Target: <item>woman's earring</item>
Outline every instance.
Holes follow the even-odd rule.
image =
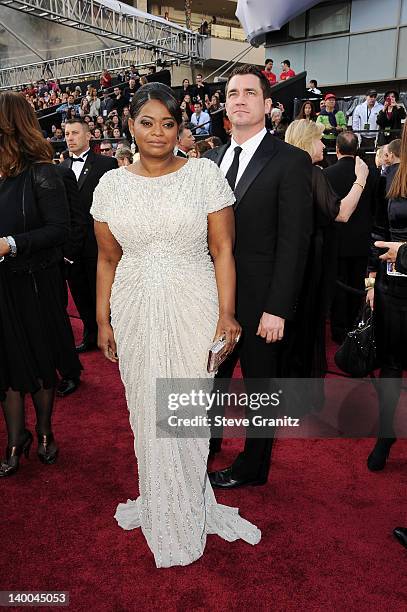
[[[132,135],[131,150],[133,156],[136,152],[136,146],[135,142],[134,135]]]

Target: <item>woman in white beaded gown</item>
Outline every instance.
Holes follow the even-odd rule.
[[[261,538],[260,530],[238,515],[238,509],[218,504],[207,475],[208,438],[159,438],[156,434],[156,378],[205,379],[208,350],[215,337],[225,335],[231,351],[242,329],[234,317],[235,271],[232,251],[234,238],[233,193],[217,165],[206,159],[185,160],[173,154],[182,114],[170,88],[157,82],[142,86],[133,98],[129,125],[139,147],[140,160],[130,166],[111,171],[104,175],[95,191],[92,209],[99,249],[97,312],[99,331],[98,343],[107,358],[118,362],[125,388],[138,466],[140,497],[118,505],[115,518],[124,530],[140,527],[154,556],[157,567],[190,564],[203,554],[207,534],[217,534],[229,542],[239,538],[255,545]]]

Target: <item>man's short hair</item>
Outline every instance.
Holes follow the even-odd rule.
[[[342,155],[356,155],[358,148],[359,144],[357,136],[354,132],[348,131],[339,133],[336,140],[336,145],[339,153]]]
[[[272,62],[274,65],[274,60],[270,58],[269,58],[265,60],[265,65],[266,65],[270,62]]]
[[[203,106],[203,104],[200,100],[196,100],[194,103],[194,105],[198,105]]]
[[[289,67],[291,66],[290,61],[291,60],[285,59],[282,63],[287,65]]]
[[[387,145],[388,151],[388,152],[393,154],[395,157],[400,158],[401,152],[401,139],[394,139]]]
[[[83,126],[86,131],[89,131],[89,126],[87,122],[81,117],[75,118],[77,117],[73,118],[72,118],[65,121],[65,126],[73,124],[79,124]]]
[[[317,88],[318,85],[316,80],[314,79],[310,79],[310,84],[313,84],[315,89],[316,88]]]
[[[194,124],[193,124],[190,122],[184,122],[180,124],[179,131],[179,138],[181,137],[184,131],[188,129],[192,132],[195,128]]]
[[[269,82],[267,78],[263,73],[257,66],[250,64],[245,64],[245,65],[235,68],[231,73],[228,78],[226,85],[225,91],[227,95],[227,93],[230,81],[234,76],[249,75],[254,75],[259,79],[264,99],[271,98],[271,91]]]

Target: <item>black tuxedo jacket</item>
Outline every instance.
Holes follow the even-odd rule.
[[[235,256],[237,275],[237,300],[236,315],[240,323],[256,327],[263,312],[267,312],[289,320],[294,318],[297,297],[302,284],[304,270],[313,223],[312,184],[312,166],[310,156],[300,149],[287,144],[267,133],[246,168],[235,189],[235,213],[236,231]],[[219,165],[229,145],[224,145],[208,152],[204,155]]]
[[[63,180],[67,197],[70,215],[70,232],[69,237],[63,248],[63,253],[66,258],[73,260],[81,253],[87,231],[87,216],[80,203],[79,192],[76,177],[73,171],[67,167],[59,163],[56,167]]]
[[[185,159],[188,159],[188,155],[182,150],[178,149],[176,155],[179,157],[181,157]]]
[[[358,257],[367,256],[369,252],[370,238],[372,229],[373,217],[376,208],[377,180],[377,174],[373,169],[369,173],[365,188],[361,196],[356,209],[350,218],[347,223],[336,223],[335,228],[337,232],[339,242],[338,247],[338,253],[340,257]],[[352,157],[343,157],[334,164],[327,168],[323,171],[339,198],[342,199],[348,194],[356,178],[355,171],[355,159]]]
[[[85,257],[97,257],[97,244],[94,232],[93,218],[90,213],[94,191],[99,182],[100,178],[108,171],[117,168],[117,159],[99,155],[90,150],[88,154],[80,176],[77,185],[79,192],[80,205],[86,216],[87,228],[82,255]],[[70,158],[62,162],[61,166],[72,168],[72,161]]]

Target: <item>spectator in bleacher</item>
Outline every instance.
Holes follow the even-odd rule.
[[[381,131],[379,133],[377,142],[380,145],[388,143],[392,140],[400,136],[402,121],[406,119],[406,110],[403,104],[399,104],[399,96],[398,92],[394,90],[390,90],[385,93],[384,106],[382,110],[378,114],[377,119],[377,123]]]
[[[103,128],[102,132],[103,136],[104,139],[108,139],[112,138],[113,133],[111,128],[109,125],[105,125]]]
[[[130,149],[126,147],[121,147],[117,149],[115,157],[118,163],[119,167],[132,165],[133,161],[133,157],[132,153]]]
[[[102,89],[111,87],[112,77],[110,73],[109,73],[107,69],[103,69],[100,79],[100,86]]]
[[[187,158],[190,150],[194,148],[195,144],[195,138],[193,134],[194,125],[189,122],[182,122],[179,128],[177,144],[177,148],[176,155],[180,157]]]
[[[115,139],[120,139],[122,138],[122,134],[120,128],[116,127],[114,127],[112,137]]]
[[[367,92],[365,101],[356,107],[353,113],[352,120],[352,129],[358,133],[359,142],[361,147],[367,148],[369,150],[373,150],[377,136],[378,127],[377,120],[378,113],[383,109],[383,105],[377,102],[377,91],[372,89]]]
[[[322,99],[319,103],[319,108],[317,113],[317,117],[326,107],[325,102],[326,101]]]
[[[93,135],[94,139],[99,140],[102,138],[102,132],[99,127],[95,127],[95,129],[93,131]]]
[[[190,94],[186,94],[183,99],[180,105],[181,110],[183,115],[183,121],[187,121],[189,122],[194,111],[194,106]]]
[[[198,101],[194,103],[194,112],[191,117],[191,122],[195,127],[195,135],[210,135],[210,116],[207,112],[202,109],[203,107],[202,102]]]
[[[103,92],[103,97],[101,101],[99,112],[103,119],[106,118],[113,109],[114,105],[114,101],[113,100],[110,96],[108,89],[104,89]]]
[[[284,140],[285,132],[287,128],[288,123],[283,119],[283,113],[280,108],[272,108],[270,115],[270,132],[275,136]]]
[[[193,88],[193,98],[194,102],[199,100],[203,103],[205,99],[205,94],[210,94],[208,85],[204,82],[202,74],[197,73],[196,77],[195,84]]]
[[[183,79],[182,84],[181,92],[180,93],[179,100],[183,101],[185,96],[186,95],[190,95],[188,96],[192,97],[193,90],[190,83],[189,79],[185,78],[187,79]]]
[[[106,119],[100,115],[96,119],[96,123],[95,127],[99,127],[102,131],[103,130],[105,122]]]
[[[115,86],[114,89],[113,106],[113,110],[117,110],[118,114],[121,116],[123,112],[124,106],[128,106],[128,102],[127,98],[125,98],[121,90],[118,86]]]
[[[127,88],[124,89],[124,96],[127,100],[129,105],[130,102],[131,104],[131,101],[134,95],[140,87],[140,82],[139,78],[135,79],[136,78],[130,78],[128,84]]]
[[[100,152],[103,156],[109,157],[113,157],[114,156],[113,147],[111,142],[107,140],[105,140],[101,143]]]
[[[79,113],[82,118],[89,115],[90,113],[90,105],[88,99],[84,96],[81,101],[80,104],[80,108]]]
[[[308,100],[303,103],[299,112],[296,118],[297,119],[306,119],[310,121],[316,121],[317,117],[317,116],[314,105],[311,101]]]
[[[342,131],[346,129],[347,124],[345,114],[341,111],[335,109],[336,105],[336,96],[332,93],[327,93],[324,98],[326,108],[322,109],[317,119],[317,123],[321,123],[324,127],[323,141],[325,145],[330,146],[334,145],[338,134]]]
[[[265,60],[265,67],[263,71],[262,72],[266,77],[268,80],[271,86],[275,84],[277,82],[277,78],[275,74],[272,72],[273,68],[274,61],[270,58]]]
[[[226,132],[224,128],[224,116],[225,114],[223,108],[220,104],[218,96],[212,95],[207,111],[209,114],[211,121],[211,134],[218,137],[223,143],[227,143],[227,136]]]
[[[371,168],[368,176],[356,210],[346,224],[338,224],[336,228],[336,236],[338,243],[338,264],[337,268],[338,278],[344,285],[363,292],[370,245],[370,237],[376,205],[376,198],[378,177],[375,169]],[[346,196],[356,180],[355,169],[355,160],[358,148],[358,138],[355,133],[346,131],[338,135],[336,143],[336,150],[337,162],[323,171],[337,195],[342,199]],[[351,330],[360,309],[360,296],[340,287],[336,287],[330,318],[332,339],[340,345],[345,339],[347,332]]]
[[[284,81],[290,78],[295,76],[295,72],[291,68],[290,60],[286,59],[281,63],[282,69],[282,71],[280,75],[280,81]]]
[[[92,96],[91,100],[89,104],[90,106],[90,110],[88,114],[90,114],[92,118],[98,117],[100,113],[101,101],[98,96],[97,91],[98,90],[94,89],[92,91]]]
[[[60,128],[57,127],[55,131],[54,137],[53,135],[50,140],[52,142],[64,142],[65,140],[65,138],[63,130],[59,127]]]
[[[321,91],[318,87],[317,81],[315,79],[311,79],[309,82],[308,88],[308,92],[316,96],[320,96],[321,95]]]
[[[121,129],[121,118],[116,114],[112,114],[111,119],[112,129],[117,128]],[[128,108],[127,106],[126,108]]]
[[[67,98],[67,103],[63,104],[56,109],[56,112],[61,114],[62,116],[61,118],[63,122],[67,119],[67,115],[70,114],[71,116],[73,110],[75,114],[79,116],[80,106],[77,104],[75,104],[75,100],[74,96],[70,94]]]

